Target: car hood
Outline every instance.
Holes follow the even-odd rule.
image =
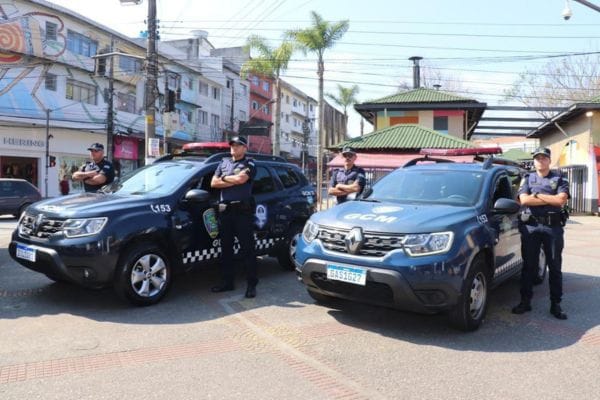
[[[34,204],[31,208],[37,213],[43,213],[49,215],[64,217],[81,217],[104,216],[116,211],[122,212],[122,210],[145,206],[151,203],[153,200],[145,197],[129,196],[124,196],[113,194],[91,193],[78,194],[48,199]]]
[[[333,207],[327,210],[315,214],[311,217],[312,221],[318,224],[344,229],[349,229],[359,226],[368,231],[402,233],[424,233],[448,230],[454,225],[477,216],[477,210],[473,207],[464,207],[441,205],[405,203],[374,202],[359,201],[351,201]]]

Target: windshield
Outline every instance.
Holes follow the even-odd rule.
[[[472,206],[477,202],[484,178],[484,174],[480,171],[439,171],[408,169],[404,170],[398,170],[386,176],[374,185],[372,194],[367,199],[381,201],[455,205],[462,206]]]
[[[191,178],[197,170],[192,163],[188,163],[159,162],[136,170],[125,176],[119,181],[105,187],[101,190],[106,193],[113,193],[123,195],[141,195],[160,196],[172,193],[177,187]]]

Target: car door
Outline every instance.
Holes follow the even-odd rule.
[[[495,260],[495,276],[500,277],[506,274],[512,274],[516,268],[520,268],[520,237],[518,229],[518,213],[510,214],[498,214],[490,213],[490,224],[495,236],[494,256]],[[496,201],[501,198],[515,199],[510,180],[507,174],[502,173],[496,177],[489,202],[489,206],[491,210]]]
[[[282,220],[280,210],[283,197],[280,191],[284,189],[281,184],[275,177],[271,167],[264,163],[257,162],[256,173],[253,183],[252,192],[256,204],[255,209],[255,233],[258,245],[256,250],[258,255],[264,253],[274,245],[273,240],[283,236],[286,227],[285,222]]]
[[[20,205],[21,199],[19,193],[17,193],[16,182],[12,181],[0,181],[0,215],[5,214],[13,214],[17,213]]]

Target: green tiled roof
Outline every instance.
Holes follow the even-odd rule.
[[[470,142],[447,135],[438,132],[416,124],[399,124],[376,131],[370,133],[360,137],[354,138],[336,145],[333,147],[340,148],[346,146],[350,146],[358,150],[410,150],[426,148],[456,149],[461,148],[472,148],[476,147]]]
[[[446,92],[424,88],[421,88],[403,92],[402,92],[375,100],[365,102],[371,104],[408,103],[435,103],[458,102],[474,102],[477,100],[462,97]]]
[[[506,152],[502,152],[504,153],[499,157],[514,161],[532,160],[533,158],[532,154],[528,152],[523,151],[519,149],[511,149]]]

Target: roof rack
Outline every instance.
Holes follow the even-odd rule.
[[[429,157],[428,155],[423,156],[425,157],[421,157],[413,159],[404,164],[402,168],[413,166],[420,162],[444,163],[454,163],[454,161],[453,160]]]
[[[475,159],[476,161],[483,162],[483,169],[489,169],[493,165],[502,165],[515,167],[523,169],[521,163],[511,160],[490,156],[492,157],[486,157],[476,156]]]
[[[205,154],[195,152],[193,151],[182,151],[177,153],[169,154],[164,155],[156,159],[155,162],[171,160],[175,158],[198,158],[207,163],[218,162],[227,157],[231,157],[231,153],[227,152],[216,153],[208,156]],[[264,154],[256,153],[246,153],[246,156],[255,160],[270,161],[288,163],[288,161],[282,157]]]

